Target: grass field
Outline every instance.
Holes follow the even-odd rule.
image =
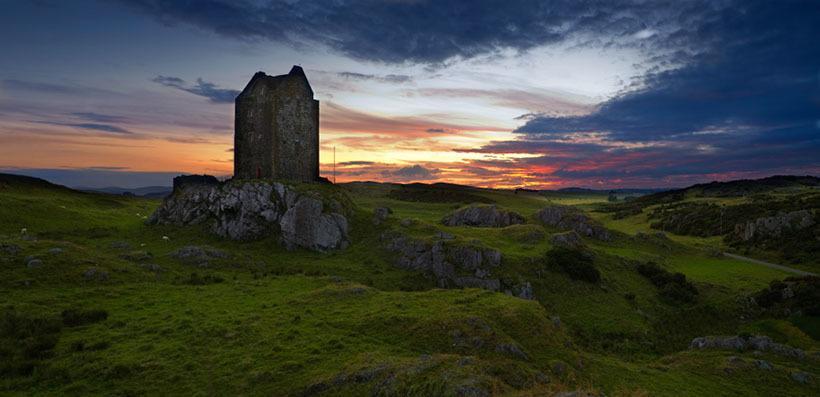
[[[19,246],[21,252],[0,254],[1,358],[0,394],[104,395],[483,395],[549,395],[562,390],[602,391],[609,395],[817,395],[819,367],[816,318],[805,316],[782,318],[744,317],[741,299],[787,274],[757,265],[710,256],[701,243],[671,236],[668,242],[635,238],[642,224],[635,220],[610,221],[600,214],[589,212],[616,232],[612,243],[587,241],[602,277],[598,285],[575,280],[543,264],[553,230],[535,223],[532,215],[550,202],[589,208],[599,197],[469,189],[466,199],[477,197],[530,218],[528,225],[499,229],[441,226],[441,217],[468,202],[404,201],[393,192],[398,185],[354,184],[341,186],[356,206],[349,249],[327,254],[282,249],[274,237],[253,243],[218,240],[202,229],[143,225],[160,200],[74,192],[45,185],[0,184],[0,244]],[[504,258],[498,277],[531,282],[536,300],[530,301],[479,289],[442,290],[423,275],[393,267],[391,254],[380,247],[379,235],[389,228],[422,238],[442,229],[458,238],[501,250]],[[688,342],[696,336],[745,333],[763,334],[811,352],[804,361],[765,353],[687,350]],[[672,304],[660,298],[658,289],[633,269],[636,262],[651,260],[686,275],[701,291],[696,303]],[[207,267],[192,266],[168,254],[186,245],[210,246],[231,253],[230,257],[211,261]],[[370,222],[373,208],[388,205],[394,212],[388,223],[376,227]],[[803,384],[791,379],[796,370],[814,374],[812,382]],[[761,370],[754,364],[759,358],[772,363],[773,370]],[[41,267],[26,267],[28,255],[42,259]],[[404,217],[417,220],[410,226],[398,225]]]

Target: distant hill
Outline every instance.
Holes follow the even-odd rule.
[[[820,178],[812,176],[788,176],[779,175],[758,179],[745,179],[723,182],[714,181],[709,183],[699,184],[684,188],[664,191],[644,196],[634,201],[633,205],[645,206],[683,200],[688,196],[705,197],[740,197],[754,194],[770,192],[775,190],[788,189],[820,188]]]
[[[110,187],[99,188],[87,187],[78,187],[75,189],[83,191],[103,193],[119,195],[126,194],[131,194],[135,196],[154,198],[161,198],[166,196],[171,193],[173,187],[167,186],[148,186],[146,187],[132,188]]]
[[[49,188],[70,190],[69,188],[61,185],[54,184],[43,179],[39,178],[21,175],[2,173],[0,173],[0,188],[7,187],[19,187],[42,188]]]
[[[555,190],[541,190],[547,192],[555,192],[579,194],[606,195],[611,191],[613,191],[618,194],[635,194],[640,195],[656,193],[668,190],[660,188],[648,189],[627,188],[625,189],[594,189],[575,187],[568,187]]]

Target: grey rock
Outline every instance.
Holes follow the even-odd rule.
[[[0,244],[0,254],[4,256],[7,256],[12,257],[18,255],[22,250],[18,245],[14,244],[10,244],[2,243],[4,244]]]
[[[121,258],[127,260],[134,262],[139,262],[149,260],[153,258],[153,254],[147,251],[141,250],[133,251],[120,255]]]
[[[311,197],[303,196],[284,214],[280,223],[283,241],[286,247],[290,249],[301,247],[319,251],[324,251],[343,248],[347,246],[348,225],[345,217],[337,213],[322,213],[323,205],[321,201]]]
[[[772,370],[773,366],[768,361],[762,360],[755,360],[755,363],[758,368],[764,370]]]
[[[555,327],[560,327],[561,325],[561,321],[560,316],[551,316],[550,318],[552,322]]]
[[[496,352],[511,356],[523,360],[527,360],[529,359],[526,353],[523,352],[517,345],[511,344],[498,344],[495,348]]]
[[[535,299],[533,292],[531,282],[523,282],[525,283],[514,286],[511,291],[512,295],[522,299],[533,300]]]
[[[491,278],[492,269],[500,266],[502,261],[501,253],[493,249],[447,241],[428,242],[392,232],[385,232],[381,238],[386,248],[395,254],[395,266],[408,270],[419,271],[429,275],[435,279],[439,287],[446,288],[458,287],[463,288],[480,288],[495,291],[500,290],[500,280]]]
[[[790,357],[798,358],[802,359],[806,356],[803,350],[791,347],[787,345],[776,343],[766,336],[753,336],[749,337],[733,336],[707,336],[693,339],[689,347],[692,350],[731,350],[744,351],[753,350],[764,351]]]
[[[400,225],[403,227],[409,227],[414,225],[418,222],[414,219],[409,218],[405,218],[400,221]]]
[[[579,249],[584,247],[585,245],[581,237],[578,233],[573,230],[567,232],[555,234],[549,239],[553,246],[560,247],[571,249]]]
[[[28,269],[33,269],[38,268],[43,266],[43,261],[39,259],[31,259],[29,260],[28,260],[26,265]]]
[[[572,230],[583,236],[589,237],[604,241],[609,241],[612,237],[610,232],[605,228],[590,218],[578,209],[570,206],[558,205],[552,205],[544,208],[537,213],[536,217],[544,224],[558,228],[562,230]]]
[[[789,231],[801,230],[813,226],[815,223],[812,213],[808,210],[801,210],[785,213],[781,213],[775,216],[758,218],[752,221],[735,225],[734,234],[743,241],[747,241],[760,238],[764,239],[771,238],[777,238]]]
[[[802,384],[807,384],[811,382],[812,378],[811,374],[801,371],[796,371],[791,373],[791,378],[795,381]]]
[[[139,268],[140,267],[146,270],[154,272],[161,272],[165,270],[159,265],[151,263],[145,263],[143,264],[139,264]]]
[[[127,242],[123,241],[115,241],[110,244],[111,249],[117,249],[124,250],[131,249],[131,244]]]
[[[195,246],[185,246],[174,251],[169,254],[170,256],[187,264],[196,265],[200,267],[207,267],[212,259],[213,260],[229,258],[231,256],[227,252],[209,247]]]
[[[86,281],[107,281],[109,278],[109,273],[106,271],[94,267],[90,267],[82,274]]]
[[[436,239],[443,240],[452,240],[456,238],[453,234],[443,231],[437,231],[434,235],[435,240]]]
[[[500,209],[494,205],[483,205],[481,206],[475,205],[456,210],[442,219],[443,224],[449,226],[464,226],[487,227],[504,227],[516,224],[522,224],[526,222],[525,218],[516,212]]]
[[[222,237],[237,240],[254,240],[273,234],[280,234],[282,244],[289,248],[301,247],[319,251],[344,248],[348,245],[348,226],[346,217],[340,213],[343,205],[332,199],[329,205],[331,212],[324,211],[324,206],[321,200],[299,192],[288,186],[278,183],[244,181],[213,184],[184,186],[166,198],[147,223],[181,225],[209,224],[213,233]]]
[[[63,249],[61,248],[55,247],[50,249],[46,252],[51,255],[57,255],[62,253],[63,251]]]
[[[373,220],[374,225],[379,225],[388,219],[393,210],[387,207],[379,207],[374,209],[374,213]]]

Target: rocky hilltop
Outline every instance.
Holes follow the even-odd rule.
[[[235,240],[252,240],[278,234],[282,244],[290,249],[300,247],[317,251],[324,251],[344,248],[349,244],[348,231],[349,227],[344,206],[336,199],[323,197],[319,192],[302,192],[282,183],[261,181],[231,181],[222,183],[209,176],[185,176],[174,178],[174,192],[164,199],[160,206],[146,222],[151,225],[207,225],[215,235]]]

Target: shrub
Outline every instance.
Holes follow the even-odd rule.
[[[659,290],[659,295],[664,299],[668,301],[687,302],[692,302],[696,299],[698,292],[695,286],[686,279],[685,275],[678,273],[673,273],[669,272],[653,262],[648,262],[639,264],[635,267],[638,273],[649,279]]]
[[[593,260],[591,255],[585,252],[564,248],[554,248],[547,252],[546,257],[546,261],[548,265],[568,275],[571,279],[595,283],[599,282],[601,277],[599,271],[594,265]]]
[[[96,323],[107,319],[108,313],[104,310],[93,310],[71,309],[67,309],[62,312],[62,320],[64,325],[70,327],[79,326]]]

